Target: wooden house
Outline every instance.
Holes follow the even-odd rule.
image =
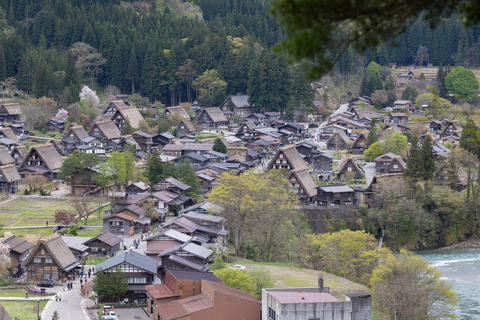
[[[24,158],[19,166],[18,171],[22,177],[24,177],[29,174],[36,174],[43,175],[51,179],[56,179],[60,168],[63,164],[63,160],[59,153],[56,150],[53,144],[46,144],[32,147]]]
[[[461,165],[457,165],[453,168],[451,168],[447,159],[436,162],[435,168],[434,179],[434,183],[438,185],[447,185],[453,188],[452,184],[454,184],[454,187],[457,192],[460,192],[466,189],[468,182],[468,174],[465,170]],[[451,181],[454,176],[455,181]]]
[[[6,165],[9,164],[14,164],[15,162],[13,158],[5,146],[0,146],[0,166]]]
[[[307,169],[296,169],[292,170],[287,178],[289,180],[294,192],[300,199],[300,203],[303,205],[307,205],[313,202],[313,198],[316,194],[316,185],[312,177]]]
[[[60,284],[64,281],[71,278],[75,272],[75,268],[80,265],[76,258],[63,240],[59,235],[53,235],[46,238],[39,240],[27,257],[22,263],[22,267],[27,274],[27,281],[36,283],[44,280],[45,279],[53,280],[55,283]]]
[[[89,248],[89,253],[95,255],[104,255],[111,256],[122,249],[121,246],[123,242],[123,239],[110,232],[107,232],[101,235],[90,239],[82,243]]]
[[[19,120],[22,113],[21,107],[19,103],[8,103],[6,104],[1,104],[0,107],[0,122],[11,122]]]
[[[456,120],[451,120],[453,121],[449,121],[440,134],[440,138],[442,138],[453,135],[454,136],[456,136],[460,138],[463,131],[463,128],[461,124]]]
[[[139,110],[134,106],[128,106],[130,107],[118,109],[113,115],[110,119],[114,122],[118,129],[122,130],[125,123],[128,120],[132,128],[137,129],[138,129],[141,121],[145,121]]]
[[[222,110],[229,110],[233,111],[236,116],[243,118],[250,116],[255,110],[254,106],[253,106],[248,102],[249,96],[244,94],[237,93],[236,95],[232,95],[228,97],[224,102],[222,106]]]
[[[363,168],[352,158],[348,157],[347,158],[343,158],[338,164],[336,172],[336,176],[338,181],[345,181],[349,178],[355,179],[359,179],[363,178],[364,172]]]
[[[368,150],[367,141],[368,134],[363,133],[359,133],[355,141],[353,142],[351,150],[351,153],[358,154],[363,154],[363,153],[367,148]]]
[[[196,129],[192,122],[188,119],[184,119],[178,124],[177,129],[177,134],[178,132],[179,136],[183,136],[191,134],[195,134],[197,130]]]
[[[94,274],[101,272],[105,273],[116,272],[122,272],[127,279],[128,287],[128,291],[123,296],[110,299],[102,302],[117,302],[119,298],[123,300],[124,298],[131,299],[129,302],[134,303],[145,304],[147,303],[147,299],[145,287],[158,281],[157,274],[157,260],[153,259],[135,251],[130,250],[122,254],[117,255],[95,266]]]
[[[169,177],[152,186],[152,190],[154,191],[165,190],[179,194],[181,194],[185,192],[191,188],[192,187],[188,185],[183,183],[176,179],[171,177]]]
[[[133,133],[132,136],[139,146],[142,151],[150,153],[152,151],[153,141],[152,142],[153,135],[147,133],[145,132],[140,131]]]
[[[460,137],[453,135],[449,135],[451,136],[446,136],[440,139],[443,145],[452,144],[450,145],[455,146],[453,147],[459,146],[460,142]]]
[[[14,131],[13,131],[11,127],[5,127],[0,129],[0,138],[7,138],[13,141],[18,142],[19,142],[19,140],[17,136]]]
[[[0,242],[9,246],[10,258],[11,258],[12,268],[10,271],[12,275],[17,277],[22,275],[23,271],[21,267],[21,263],[26,259],[32,249],[35,245],[25,240],[14,235],[6,238]]]
[[[336,206],[353,205],[354,201],[355,191],[351,188],[345,185],[331,185],[329,186],[321,186],[317,188],[316,204],[319,206]]]
[[[373,106],[373,104],[371,98],[367,96],[359,96],[361,97],[352,98],[354,99],[350,100],[348,104],[349,108],[351,108],[355,106]]]
[[[279,126],[278,127],[278,131],[285,130],[290,132],[295,135],[299,136],[303,136],[307,131],[307,130],[303,125],[292,123],[286,123],[286,124]]]
[[[185,119],[190,120],[190,117],[188,113],[184,107],[180,106],[173,106],[175,107],[171,107],[165,108],[165,112],[164,110],[165,115],[174,115],[180,118],[181,119]]]
[[[310,164],[313,165],[313,171],[316,172],[331,172],[333,169],[333,155],[326,153],[317,153],[313,155],[312,155]]]
[[[49,122],[45,125],[47,134],[48,133],[62,133],[65,131],[66,121],[67,120],[62,119],[50,118]]]
[[[335,130],[330,137],[327,142],[327,149],[330,150],[342,150],[347,148],[350,146],[351,142],[350,138],[347,136],[343,130]]]
[[[83,126],[73,124],[66,130],[64,136],[62,140],[62,145],[64,150],[66,154],[71,154],[75,150],[76,150],[78,146],[85,144],[90,137],[86,131]]]
[[[298,143],[297,142],[296,147],[297,151],[302,155],[307,158],[310,159],[311,155],[315,154],[316,153],[318,148],[318,144],[312,142],[306,141],[302,141]]]
[[[151,187],[141,181],[135,183],[133,183],[128,186],[127,186],[126,190],[127,194],[136,194],[148,192],[148,191],[150,188]]]
[[[404,111],[402,110],[407,110],[415,106],[415,103],[409,100],[398,100],[394,102],[394,106],[393,109],[395,110]]]
[[[356,104],[358,105],[353,105],[348,108],[348,111],[354,114],[354,118],[358,120],[362,120],[365,119],[370,125],[371,120],[374,119],[378,119],[379,117],[378,113],[374,110],[372,106],[367,104],[362,104],[360,105]]]
[[[162,149],[162,155],[171,155],[177,157],[187,155],[188,153],[192,153],[203,154],[209,151],[213,150],[214,143],[187,143],[183,144],[171,144],[165,145]]]
[[[388,153],[378,157],[374,160],[375,162],[375,174],[379,175],[386,174],[392,174],[403,173],[406,168],[406,164],[400,156],[392,153]]]
[[[102,111],[102,114],[106,114],[110,115],[110,117],[114,114],[120,109],[122,109],[130,107],[130,106],[128,103],[121,99],[117,100],[115,100],[111,101],[107,107]]]
[[[122,138],[121,137],[121,133],[120,131],[113,121],[101,121],[94,123],[92,127],[89,132],[89,135],[103,141],[108,144],[113,140]]]
[[[7,164],[9,165],[4,165],[0,166],[0,192],[3,193],[15,193],[18,189],[18,185],[21,180],[21,178],[14,164]]]
[[[361,122],[351,119],[342,116],[342,117],[332,120],[327,124],[330,125],[336,125],[344,128],[345,129],[345,133],[349,136],[358,134],[367,131],[369,131],[370,127],[370,126]]]
[[[103,217],[103,232],[105,233],[109,232],[116,235],[125,236],[134,236],[134,223],[133,221],[137,218],[134,216],[132,216],[125,213],[118,213]]]
[[[396,80],[396,84],[403,85],[409,83],[414,75],[415,74],[411,71],[408,72],[408,73],[397,75]]]
[[[220,126],[226,126],[228,122],[227,118],[221,110],[221,109],[217,107],[212,107],[214,108],[206,108],[201,111],[200,112],[196,118],[196,122],[205,128],[217,128]]]
[[[390,116],[390,122],[397,124],[403,124],[408,122],[408,115],[404,113],[391,113]]]
[[[430,123],[429,127],[431,131],[440,132],[442,129],[442,125],[441,121],[438,121],[432,120]]]
[[[268,169],[285,169],[289,170],[300,169],[308,169],[306,164],[293,144],[283,147],[279,148],[276,154],[272,159],[268,166]]]
[[[195,244],[191,242],[189,242],[163,251],[159,256],[162,262],[162,268],[172,270],[172,269],[189,270],[193,270],[205,272],[209,270],[213,255],[213,251],[207,248]]]
[[[17,166],[20,164],[27,153],[28,151],[26,147],[27,146],[22,145],[20,146],[15,146],[11,153],[11,155],[14,160],[14,164]]]
[[[256,126],[260,126],[264,127],[268,125],[266,124],[269,124],[268,118],[263,114],[259,113],[254,113],[244,119],[249,122],[253,122]]]

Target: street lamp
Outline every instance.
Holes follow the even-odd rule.
[[[40,306],[40,300],[41,302],[43,300],[43,296],[45,292],[46,289],[44,288],[39,289],[41,290],[41,299],[37,301],[37,306],[38,316],[38,320],[41,320],[40,313],[39,304]]]

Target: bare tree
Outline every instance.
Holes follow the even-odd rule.
[[[73,55],[75,59],[75,66],[78,72],[82,79],[83,83],[89,81],[92,88],[94,89],[95,79],[98,74],[103,71],[99,68],[106,63],[106,59],[102,57],[102,54],[98,50],[83,42],[77,42],[72,46],[71,50]]]
[[[417,51],[415,59],[415,63],[420,66],[424,65],[424,63],[428,63],[429,59],[428,49],[426,47],[422,46],[420,46],[417,50]]]

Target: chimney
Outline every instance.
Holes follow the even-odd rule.
[[[323,292],[324,288],[324,281],[323,277],[319,277],[318,280],[318,282],[319,292]]]

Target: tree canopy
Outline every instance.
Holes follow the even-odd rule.
[[[479,83],[473,71],[468,70],[463,67],[458,66],[450,73],[446,76],[445,81],[445,85],[448,91],[453,94],[460,98],[464,99],[471,103],[477,98],[478,94],[479,87]]]

